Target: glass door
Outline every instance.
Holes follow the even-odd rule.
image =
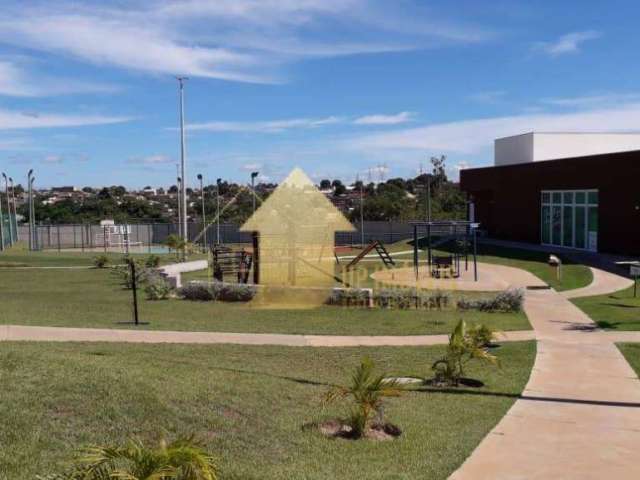
[[[598,190],[575,190],[557,191],[541,191],[541,243],[545,244],[597,251],[598,223]]]

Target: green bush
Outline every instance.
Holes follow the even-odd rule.
[[[160,264],[161,260],[161,259],[158,255],[152,254],[146,258],[145,262],[145,266],[148,268],[158,268]]]
[[[123,445],[93,446],[84,449],[81,457],[77,459],[69,471],[61,474],[50,474],[38,476],[37,480],[97,480],[118,479],[197,480],[217,480],[218,469],[212,456],[204,449],[203,445],[192,436],[169,442],[161,440],[157,446],[150,447],[137,440],[131,440]]]
[[[168,281],[158,273],[154,272],[155,273],[147,275],[144,281],[144,290],[148,300],[163,300],[169,298],[172,289]]]
[[[101,254],[103,255],[98,255],[93,258],[93,265],[97,268],[106,268],[109,263],[109,258],[107,255]]]
[[[197,301],[212,301],[216,300],[216,296],[213,291],[208,285],[192,283],[184,286],[179,289],[178,293],[179,297],[186,300]]]
[[[420,291],[416,294],[415,290],[411,289],[382,289],[374,292],[374,305],[381,308],[387,308],[408,309],[413,308],[433,310],[433,309],[440,310],[447,308],[449,306],[451,297],[449,293],[437,290],[431,293]]]
[[[506,313],[513,312],[518,312],[522,310],[524,299],[524,293],[522,289],[511,289],[500,292],[493,297],[484,299],[474,300],[466,298],[460,298],[457,303],[457,308],[461,310],[471,310],[473,309],[485,312],[502,312]]]
[[[209,284],[195,283],[186,285],[179,290],[179,297],[187,300],[204,301],[245,302],[250,301],[255,295],[256,291],[256,287],[252,285],[215,282]]]
[[[347,306],[361,306],[365,307],[368,306],[369,292],[368,290],[356,288],[348,288],[346,289],[334,289],[327,303],[332,305]]]
[[[435,385],[458,386],[460,381],[464,374],[464,367],[470,361],[475,359],[485,361],[492,364],[498,364],[498,360],[494,355],[490,354],[486,346],[486,333],[491,330],[485,327],[468,327],[464,320],[460,320],[449,337],[449,341],[445,355],[431,365],[435,375]]]

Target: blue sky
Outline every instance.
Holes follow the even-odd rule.
[[[173,183],[179,157],[176,74],[187,75],[186,98],[188,173],[191,183],[200,172],[212,183],[217,176],[245,182],[251,170],[260,170],[264,180],[279,181],[293,166],[300,166],[313,178],[369,178],[414,175],[431,155],[447,154],[451,177],[457,178],[459,168],[492,164],[493,138],[528,131],[636,131],[640,122],[640,64],[637,60],[639,2],[623,1],[409,0],[194,0],[5,2],[0,10],[0,169],[22,182],[28,168],[35,168],[38,185],[167,185]]]

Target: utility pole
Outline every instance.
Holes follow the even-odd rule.
[[[216,228],[217,232],[216,239],[216,244],[220,246],[220,190],[221,178],[217,178],[216,183],[216,202],[217,206],[216,207],[217,210],[216,215]]]
[[[4,225],[4,221],[2,213],[2,203],[1,194],[0,196],[0,251],[3,251],[5,247],[5,236]]]
[[[187,203],[186,158],[184,123],[184,82],[189,78],[180,76],[177,79],[179,83],[180,103],[180,133],[181,155],[181,165],[180,176],[182,180],[181,186],[182,222],[182,234],[185,244],[188,240],[187,209]]]
[[[11,218],[11,208],[9,192],[9,187],[8,178],[3,171],[2,176],[5,182],[5,193],[7,204],[7,209],[9,224],[9,246],[13,246],[13,237],[14,239],[13,230],[13,224]]]
[[[207,227],[205,213],[205,202],[203,184],[203,178],[202,174],[198,174],[197,177],[200,182],[201,199],[203,227],[204,231],[203,238],[203,250],[205,253],[208,247],[207,236]]]
[[[29,229],[28,227],[29,235],[29,241],[28,243],[30,252],[34,250],[33,245],[33,240],[32,217],[32,179],[33,169],[29,169],[27,177],[28,181],[27,183],[28,189],[29,215]]]
[[[252,210],[254,214],[256,210],[256,200],[255,183],[255,179],[259,174],[259,172],[252,172],[251,175],[251,184],[252,194],[253,192],[252,199],[253,201],[252,204],[253,207]]]
[[[363,193],[363,188],[364,186],[362,181],[359,181],[359,176],[356,177],[356,182],[360,182],[360,216],[361,238],[361,245],[363,249],[364,247],[364,221],[363,204],[364,200]]]
[[[30,182],[30,200],[29,198],[30,206],[29,204],[30,212],[30,220],[31,228],[33,233],[32,242],[34,250],[37,250],[37,234],[35,218],[34,200],[33,191],[33,185],[35,181],[35,177],[32,176]]]

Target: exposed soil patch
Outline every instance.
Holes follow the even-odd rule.
[[[351,427],[343,421],[339,419],[331,419],[309,426],[317,428],[320,433],[325,436],[331,438],[338,438],[355,440],[358,439],[355,435]],[[375,423],[367,430],[362,438],[378,441],[385,441],[392,440],[400,436],[402,433],[401,429],[395,425],[390,423]]]

